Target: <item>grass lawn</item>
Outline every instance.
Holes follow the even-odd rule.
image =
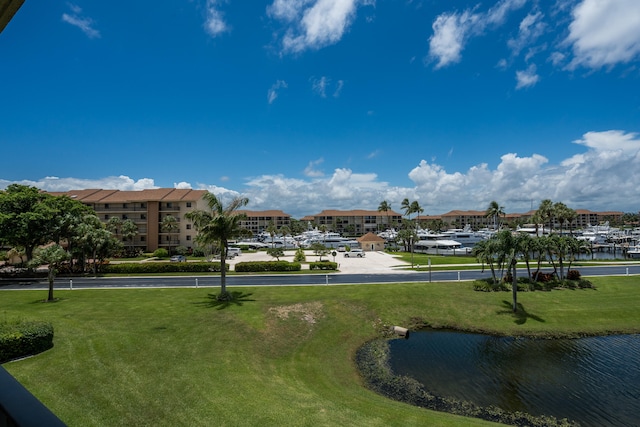
[[[5,368],[70,426],[134,425],[139,426],[213,425],[228,426],[323,426],[492,425],[486,422],[434,412],[389,400],[365,389],[352,360],[359,345],[376,335],[374,324],[379,320],[389,325],[407,325],[412,318],[420,318],[433,325],[506,334],[566,335],[640,332],[640,277],[593,278],[596,289],[519,293],[523,311],[518,317],[509,312],[511,294],[474,292],[469,282],[447,283],[295,287],[229,288],[242,294],[239,305],[216,306],[208,294],[219,289],[145,289],[56,291],[57,303],[41,303],[47,291],[0,291],[0,315],[3,320],[49,320],[55,327],[55,348],[34,357],[4,364]]]

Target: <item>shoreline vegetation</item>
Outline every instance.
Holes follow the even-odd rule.
[[[373,348],[373,371],[385,366],[386,325],[400,325],[414,330],[425,326],[496,335],[543,337],[547,338],[640,333],[640,278],[636,276],[590,278],[596,288],[524,292],[519,296],[520,312],[511,312],[509,298],[502,292],[474,292],[472,282],[348,285],[337,287],[231,287],[235,299],[222,303],[202,289],[58,290],[56,302],[43,304],[41,291],[2,292],[0,312],[4,319],[46,320],[57,330],[53,348],[34,357],[2,365],[68,425],[205,425],[214,421],[218,425],[392,425],[489,426],[495,421],[509,421],[521,425],[549,425],[550,419],[533,418],[516,413],[517,418],[501,418],[495,408],[477,408],[469,404],[432,396],[410,381],[403,382],[382,371],[399,394],[414,390],[436,404],[431,410],[387,398],[370,389],[370,377],[361,373],[362,350],[370,343],[383,343]],[[478,411],[488,413],[487,419],[460,417],[466,415],[478,416]],[[571,425],[569,421],[557,419],[558,425]],[[451,408],[467,408],[467,413]]]

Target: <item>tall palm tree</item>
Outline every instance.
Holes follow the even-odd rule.
[[[401,208],[404,212],[407,217],[412,213],[411,210],[411,203],[408,198],[406,198],[402,200],[401,204]]]
[[[235,198],[225,207],[221,200],[212,193],[206,193],[203,197],[212,211],[201,210],[199,209],[188,212],[185,217],[193,222],[194,226],[198,233],[197,239],[204,244],[217,244],[221,252],[220,260],[221,268],[221,291],[217,300],[227,300],[231,299],[231,295],[226,291],[226,260],[229,240],[233,239],[242,235],[243,231],[241,225],[241,221],[245,218],[245,214],[241,214],[236,211],[240,208],[246,206],[249,202],[248,198],[240,197]]]
[[[415,213],[416,215],[416,220],[419,215],[420,214],[424,212],[424,210],[420,205],[418,201],[412,201],[410,205],[410,213]]]
[[[172,234],[175,234],[179,229],[179,225],[178,221],[173,215],[168,215],[163,218],[161,225],[161,230],[169,234],[169,241],[168,252],[171,256],[171,250]]]
[[[386,213],[387,221],[387,228],[390,228],[389,215],[388,213],[391,209],[391,204],[385,200],[383,200],[378,207],[377,211],[381,212],[385,212]]]
[[[553,226],[553,219],[554,215],[553,202],[549,199],[543,199],[540,204],[538,210],[539,215],[542,220],[543,224],[548,220],[549,228],[549,234],[551,234]]]
[[[505,215],[504,207],[499,205],[497,201],[491,201],[484,215],[488,218],[493,218],[494,229],[498,229],[500,225],[498,219],[499,217]]]

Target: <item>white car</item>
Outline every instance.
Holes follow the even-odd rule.
[[[359,257],[361,258],[365,256],[365,252],[361,249],[351,249],[351,250],[344,253],[344,257]]]

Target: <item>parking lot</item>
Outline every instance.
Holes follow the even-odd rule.
[[[365,257],[344,257],[344,252],[336,252],[335,258],[330,254],[321,258],[324,260],[328,259],[338,263],[340,273],[367,273],[371,274],[382,273],[410,273],[411,271],[406,269],[411,265],[387,253],[381,252],[366,252]],[[230,265],[234,265],[239,262],[254,261],[269,261],[275,259],[262,250],[257,252],[244,252],[240,255],[227,261]],[[314,255],[312,251],[305,251],[307,263],[319,260],[318,256]],[[279,259],[293,262],[294,250],[288,251]]]

